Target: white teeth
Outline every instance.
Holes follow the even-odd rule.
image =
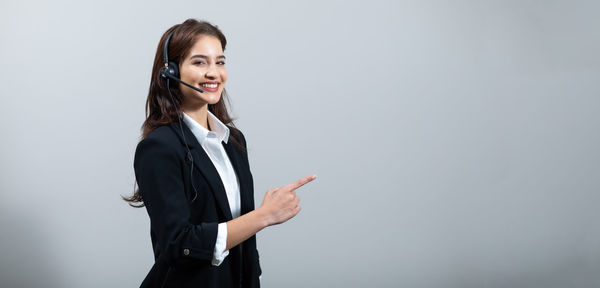
[[[206,84],[201,84],[202,87],[211,88],[217,88],[218,86],[218,84],[212,84],[204,83]]]

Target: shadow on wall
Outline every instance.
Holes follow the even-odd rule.
[[[49,252],[44,250],[49,246],[47,242],[48,238],[41,230],[40,225],[44,225],[42,221],[29,218],[32,215],[25,209],[18,211],[13,208],[5,207],[0,207],[0,287],[14,288],[27,287],[44,287],[49,288],[60,287],[58,269],[53,262]]]

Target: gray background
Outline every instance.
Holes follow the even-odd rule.
[[[600,84],[600,4],[596,1],[308,1],[294,3],[279,1],[12,1],[3,1],[0,7],[1,97],[0,287],[137,287],[153,264],[148,218],[145,209],[130,208],[119,197],[134,192],[133,155],[140,133],[153,58],[161,34],[169,27],[190,17],[209,20],[220,27],[228,38],[228,85],[237,122],[247,137],[258,204],[267,190],[315,172],[320,178],[300,190],[304,211],[288,223],[263,230],[258,236],[265,287],[598,287],[600,283],[600,192]]]

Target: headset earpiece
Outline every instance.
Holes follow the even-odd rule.
[[[169,61],[168,64],[168,70],[169,74],[175,77],[179,78],[179,75],[178,64],[172,61]]]
[[[173,62],[174,61],[169,61],[167,66],[162,67],[160,73],[161,77],[167,79],[174,79],[171,77],[179,78],[179,74],[178,67],[177,63]]]

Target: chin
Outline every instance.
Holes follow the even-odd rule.
[[[213,105],[219,102],[221,98],[220,95],[219,96],[213,97],[209,97],[206,99],[205,99],[207,103]]]

